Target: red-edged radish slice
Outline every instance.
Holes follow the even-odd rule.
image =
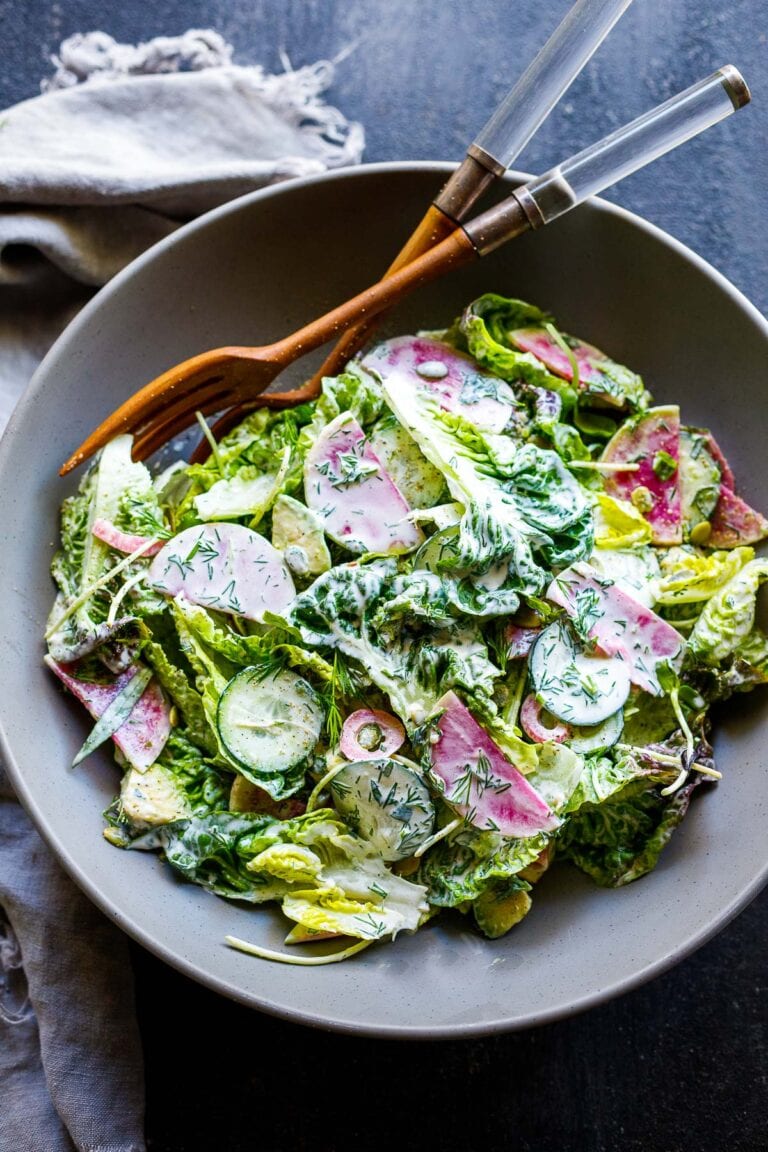
[[[605,463],[632,465],[634,470],[616,471],[605,477],[605,490],[609,495],[632,502],[650,524],[653,543],[659,545],[680,544],[683,538],[678,468],[680,456],[680,432],[679,409],[676,405],[649,409],[635,420],[628,422],[620,428],[606,446],[602,458]]]
[[[507,643],[507,650],[506,654],[508,659],[515,659],[527,657],[541,631],[541,627],[526,627],[510,624],[505,631],[505,639]]]
[[[389,713],[380,710],[360,709],[349,715],[343,723],[340,740],[340,750],[347,759],[353,761],[369,760],[373,757],[387,757],[396,752],[405,741],[405,730],[399,719]]]
[[[721,475],[721,484],[732,491],[735,489],[736,485],[734,474],[725,456],[711,432],[705,430],[701,432],[705,440],[707,450],[719,468]]]
[[[423,532],[409,519],[410,507],[370,446],[363,430],[352,414],[347,412],[339,415],[323,429],[307,455],[304,474],[305,497],[308,505],[330,538],[354,553],[396,554],[411,551],[424,541]]]
[[[516,404],[511,388],[499,378],[483,372],[472,358],[439,341],[426,337],[406,337],[392,339],[381,343],[365,356],[362,362],[364,367],[371,370],[385,380],[396,374],[403,377],[415,387],[428,391],[443,410],[462,416],[484,432],[499,433],[506,428]]]
[[[163,546],[164,540],[158,540],[152,543],[152,538],[123,532],[110,522],[104,519],[99,518],[94,521],[91,530],[94,536],[117,551],[126,554],[131,554],[139,549],[143,549],[142,556],[150,557],[156,555]]]
[[[509,341],[520,351],[531,353],[553,374],[569,381],[573,380],[573,366],[569,357],[544,329],[533,327],[511,331],[508,335]],[[608,362],[608,358],[596,347],[580,341],[569,342],[569,346],[578,366],[581,385],[602,383],[604,376],[598,366],[602,362]]]
[[[711,532],[704,542],[710,548],[728,549],[743,545],[754,544],[768,536],[768,520],[739,497],[729,488],[721,484],[720,495],[714,511],[710,519]]]
[[[525,698],[520,711],[520,723],[527,736],[535,743],[543,743],[549,741],[560,744],[572,735],[572,727],[558,720],[553,727],[547,727],[541,719],[542,707],[535,694],[531,693]]]
[[[585,563],[578,563],[560,573],[551,584],[546,594],[549,600],[565,609],[569,616],[580,623],[580,628],[607,655],[619,657],[626,662],[631,681],[651,694],[661,695],[662,691],[657,678],[657,667],[661,661],[674,661],[683,649],[683,638],[675,629],[649,608]]]
[[[157,681],[152,679],[126,720],[115,732],[112,738],[129,763],[139,771],[144,773],[157,758],[167,741],[171,728],[168,703]],[[93,718],[98,719],[137,672],[134,665],[107,684],[96,684],[77,679],[77,666],[59,664],[46,654],[45,663],[74,696],[82,703]]]
[[[290,573],[281,556],[266,539],[246,527],[229,523],[212,523],[186,529],[168,541],[154,559],[149,569],[148,580],[158,591],[174,597],[181,594],[192,603],[261,622],[266,611],[280,613],[295,599],[295,589]]]
[[[442,712],[434,722],[433,735],[435,742],[430,745],[431,766],[430,773],[435,784],[442,792],[446,802],[471,824],[485,830],[494,830],[511,837],[528,837],[539,831],[553,830],[559,823],[553,812],[510,761],[455,694],[451,691],[442,697],[437,706]]]

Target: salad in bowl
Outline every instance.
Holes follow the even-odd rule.
[[[710,743],[710,706],[768,680],[768,637],[756,622],[757,595],[768,569],[753,547],[768,534],[768,521],[739,497],[733,473],[710,431],[686,425],[676,405],[656,405],[639,375],[557,328],[552,317],[530,304],[489,293],[473,301],[447,329],[385,340],[324,384],[318,401],[278,412],[257,408],[218,443],[202,419],[211,454],[201,463],[176,462],[156,473],[132,459],[128,435],[109,443],[62,508],[61,546],[52,563],[57,592],[46,632],[46,664],[95,720],[75,763],[111,740],[121,775],[119,793],[105,813],[107,839],[122,850],[157,850],[182,877],[224,897],[253,904],[277,901],[286,917],[286,947],[281,953],[229,937],[234,946],[271,959],[324,964],[421,926],[446,909],[459,910],[488,938],[502,937],[531,910],[533,890],[555,860],[572,862],[601,886],[622,886],[652,870],[697,792],[720,778]],[[339,942],[324,956],[289,947],[322,939]]]

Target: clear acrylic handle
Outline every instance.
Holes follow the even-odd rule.
[[[727,66],[694,85],[526,185],[527,195],[541,219],[535,223],[548,223],[587,198],[595,195],[720,121],[750,101],[749,89],[737,69]]]
[[[595,195],[710,127],[749,102],[751,93],[737,68],[726,66],[718,71],[540,176],[515,189],[512,195],[493,208],[462,225],[479,254],[484,255],[529,228],[537,228],[554,220],[589,197]]]
[[[488,166],[487,158],[501,171],[505,170],[519,154],[606,37],[632,0],[577,0],[560,24],[480,132],[469,151]]]

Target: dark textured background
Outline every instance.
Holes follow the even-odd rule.
[[[287,1152],[394,1147],[404,1149],[636,1152],[764,1152],[768,1147],[768,1055],[766,949],[768,900],[765,893],[712,943],[649,986],[573,1020],[497,1039],[424,1045],[354,1039],[297,1028],[238,1007],[185,980],[136,947],[134,951],[148,1070],[148,1135],[152,1152],[192,1150]],[[340,67],[330,99],[367,127],[367,159],[458,159],[497,101],[568,7],[562,0],[241,0],[0,0],[3,53],[0,106],[34,94],[62,37],[96,27],[128,42],[196,27],[215,27],[234,43],[237,61],[279,69],[281,48],[296,66],[357,46]],[[754,106],[608,194],[670,232],[719,268],[765,312],[768,306],[768,0],[638,0],[518,163],[538,171],[724,63],[740,66],[753,90]]]

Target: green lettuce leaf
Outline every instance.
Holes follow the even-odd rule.
[[[273,899],[281,901],[285,914],[309,930],[339,933],[364,939],[376,939],[405,930],[415,930],[428,914],[424,888],[395,875],[328,810],[323,809],[282,822],[263,816],[218,812],[157,828],[132,841],[131,849],[162,849],[168,862],[189,880],[223,896],[258,903]]]
[[[592,553],[593,537],[591,508],[584,491],[555,453],[529,443],[521,444],[506,436],[485,436],[461,417],[441,410],[431,392],[413,389],[396,377],[390,377],[383,385],[388,404],[419,445],[425,456],[442,472],[454,499],[465,507],[454,554],[444,560],[446,570],[454,569],[458,574],[482,574],[499,565],[506,564],[520,591],[535,595],[543,591],[551,566],[563,567]]]
[[[768,560],[756,559],[748,562],[708,600],[691,633],[688,646],[693,658],[708,664],[717,664],[737,655],[745,644],[751,649],[760,645],[763,637],[762,631],[755,632],[755,620],[758,589],[768,577]]]
[[[602,887],[617,887],[629,883],[653,869],[658,862],[660,853],[687,812],[692,792],[698,781],[694,780],[666,798],[654,790],[641,791],[613,801],[584,805],[575,817],[568,821],[558,838],[558,854],[575,864]]]
[[[425,593],[424,573],[399,574],[395,560],[337,566],[319,577],[309,589],[299,594],[287,613],[287,623],[298,631],[305,646],[336,649],[360,664],[372,682],[388,695],[394,710],[408,725],[421,724],[448,687],[459,687],[471,696],[490,701],[494,680],[501,674],[490,661],[479,631],[450,617],[448,595],[441,594],[433,604]]]
[[[496,883],[501,882],[507,885],[540,856],[551,840],[551,834],[542,833],[523,839],[504,838],[493,832],[476,832],[469,828],[463,827],[428,850],[422,858],[417,877],[418,881],[427,887],[429,904],[439,907],[457,907],[468,901],[474,901]]]

